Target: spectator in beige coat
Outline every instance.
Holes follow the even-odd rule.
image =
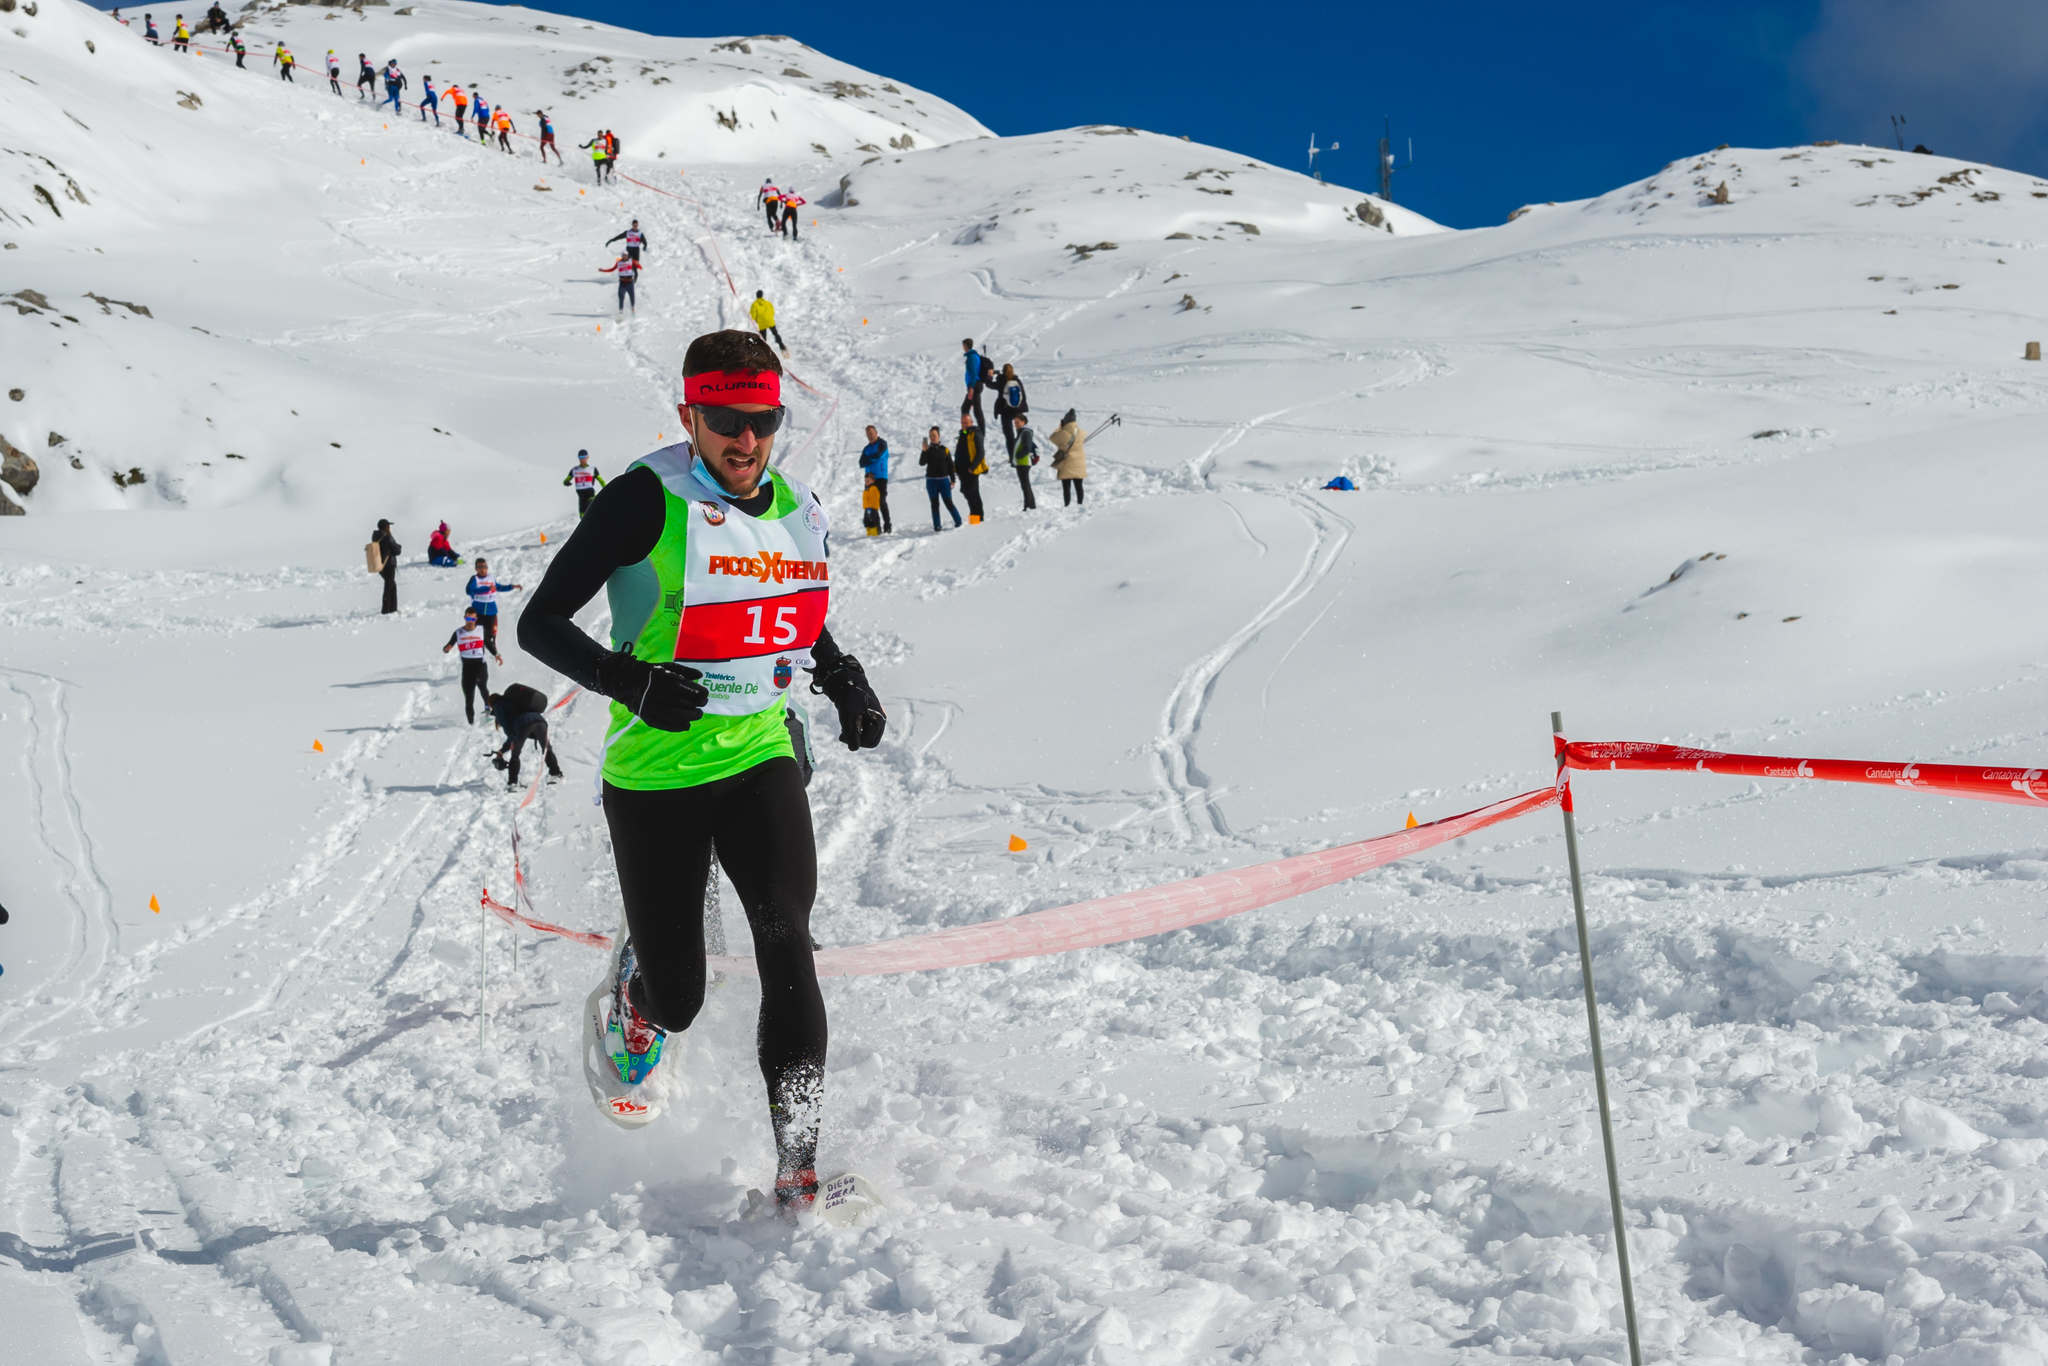
[[[1060,480],[1064,505],[1085,504],[1084,480],[1087,472],[1084,439],[1074,410],[1069,409],[1049,438],[1056,452],[1053,461],[1054,470]]]

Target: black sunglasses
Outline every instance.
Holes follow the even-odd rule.
[[[782,424],[786,410],[779,406],[760,412],[745,412],[733,407],[717,405],[691,405],[708,429],[722,437],[735,438],[750,427],[758,437],[766,438],[775,434]]]

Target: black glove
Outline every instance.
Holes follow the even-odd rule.
[[[651,664],[623,651],[609,653],[598,665],[598,691],[621,702],[642,721],[659,730],[682,732],[703,716],[710,693],[700,682],[701,671],[675,661]]]
[[[811,691],[827,696],[837,708],[841,725],[840,740],[851,750],[878,747],[886,730],[886,714],[856,658],[846,653],[829,667],[816,671],[811,686]]]

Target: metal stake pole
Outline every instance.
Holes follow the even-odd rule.
[[[480,1054],[486,1049],[485,1016],[488,964],[488,953],[487,938],[489,911],[480,901],[479,910],[480,921],[479,932],[479,1042]]]
[[[1594,1074],[1631,1366],[1641,1366],[1642,1362],[1625,1225],[1597,1005],[1573,806],[1565,777],[1565,753],[1560,744],[1556,756],[1563,798],[1560,804],[1563,817]],[[1561,712],[1551,712],[1554,736],[1563,736]]]

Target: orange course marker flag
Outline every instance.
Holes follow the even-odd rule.
[[[157,897],[152,893],[149,902],[149,909],[154,913],[160,914],[160,905]]]
[[[1008,846],[1009,851],[1014,853],[1025,851],[1028,847],[1027,842],[1021,837],[1013,834],[1009,837]]]
[[[317,737],[312,744],[313,751],[317,753],[324,753],[324,745]]]
[[[1405,828],[1410,829],[1417,828],[1419,823],[1416,818],[1412,810],[1407,817]]]
[[[545,545],[547,542],[547,538],[546,533],[543,531],[539,533],[539,540],[540,544]]]

